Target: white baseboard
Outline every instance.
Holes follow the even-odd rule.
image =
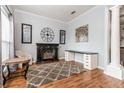
[[[104,68],[100,66],[98,66],[98,69],[104,70]]]
[[[58,59],[62,60],[60,59],[65,59],[65,57],[61,57]]]
[[[115,78],[122,80],[124,79],[124,71],[123,73],[124,69],[122,66],[118,67],[116,67],[110,64],[110,66],[109,64],[107,68],[105,72],[104,70],[104,73]]]

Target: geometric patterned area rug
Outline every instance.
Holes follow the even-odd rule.
[[[77,74],[87,71],[87,70],[83,68],[83,64],[78,65],[73,63],[73,64],[70,62],[61,62],[63,63],[59,62],[61,63],[57,62],[52,63],[40,64],[39,66],[33,67],[29,67],[29,70],[27,76],[27,87],[30,88],[35,88],[40,86],[41,85],[46,84],[50,82],[57,81],[55,80],[60,80],[66,78],[75,74]]]

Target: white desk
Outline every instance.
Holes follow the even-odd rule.
[[[71,50],[65,50],[65,61],[75,61],[75,54],[81,54],[82,56],[82,61],[84,64],[84,68],[91,70],[92,70],[98,67],[97,64],[98,66],[98,53],[88,52],[79,51]]]

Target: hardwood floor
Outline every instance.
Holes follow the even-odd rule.
[[[104,74],[102,70],[98,69],[94,69],[96,70],[89,71],[76,75],[72,76],[68,78],[66,78],[62,80],[60,80],[53,82],[40,86],[42,88],[120,88],[124,87],[124,80],[122,81],[111,77]],[[11,80],[7,81],[6,85],[3,87],[10,88],[25,88],[26,86],[26,79],[25,81],[24,77],[20,77],[22,76],[15,78]]]
[[[67,88],[65,87],[70,88],[109,88],[116,87],[114,88],[118,87],[121,88],[119,87],[124,87],[124,81],[119,80],[108,76],[104,74],[102,70],[98,69],[96,69],[92,71],[85,72],[81,74],[70,77],[63,80],[58,81],[54,82],[41,86],[41,87],[48,88]]]

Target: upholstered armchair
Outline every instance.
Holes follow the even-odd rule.
[[[32,65],[32,56],[29,54],[25,52],[20,50],[16,50],[15,53],[16,57],[20,57],[18,58],[24,57],[28,57],[26,58],[30,59],[29,65]]]

